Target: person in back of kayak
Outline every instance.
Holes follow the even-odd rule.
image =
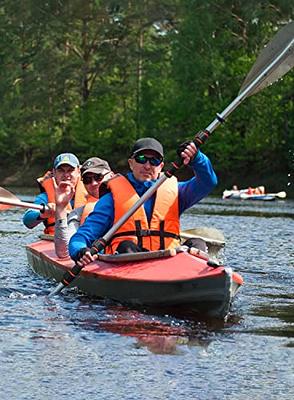
[[[55,158],[52,171],[48,171],[43,177],[37,179],[37,180],[41,193],[35,198],[34,203],[46,205],[46,210],[42,212],[31,209],[26,211],[23,217],[23,224],[30,229],[42,223],[45,225],[44,234],[54,235],[55,217],[55,182],[58,186],[62,182],[69,184],[74,188],[74,195],[71,201],[66,206],[67,212],[86,203],[86,198],[87,192],[83,184],[80,179],[80,164],[78,159],[73,153],[62,153]]]
[[[55,252],[59,258],[66,258],[69,256],[68,249],[68,244],[71,237],[85,220],[86,218],[93,209],[96,202],[108,191],[107,186],[107,181],[114,175],[107,161],[104,160],[97,157],[93,157],[86,160],[81,167],[81,178],[87,192],[87,204],[73,210],[68,215],[67,205],[72,199],[75,193],[74,188],[70,181],[63,181],[55,185],[55,202],[56,206],[55,217],[56,222],[55,225],[54,241],[55,245]]]
[[[180,182],[174,177],[167,179],[158,189],[113,236],[106,249],[107,253],[149,250],[155,250],[174,247],[179,243],[180,227],[180,215],[187,209],[194,205],[211,192],[217,183],[217,178],[209,160],[196,146],[194,142],[186,142],[180,146],[179,151],[185,165],[190,164],[194,172],[194,177],[187,181]],[[89,249],[95,240],[102,237],[118,220],[158,179],[164,165],[163,147],[155,138],[142,138],[135,142],[128,160],[130,171],[126,176],[118,176],[109,181],[109,186],[111,193],[106,194],[95,206],[93,211],[84,223],[72,237],[69,244],[70,257],[82,267],[95,259],[90,253]]]
[[[245,192],[246,194],[253,195],[261,195],[265,194],[265,187],[263,186],[258,186],[260,187],[251,188],[253,187],[248,187],[248,188]]]

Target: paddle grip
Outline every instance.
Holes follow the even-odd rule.
[[[69,271],[66,272],[63,277],[61,281],[61,282],[64,286],[68,286],[76,277],[80,272],[82,270],[83,266],[78,266],[80,265],[75,264],[73,268]]]
[[[163,173],[169,178],[172,177],[176,172],[183,164],[183,161],[181,157],[178,157],[177,161],[171,163],[171,164],[167,170]]]
[[[46,209],[46,205],[43,203],[42,203],[39,205],[43,208],[40,209],[40,214],[41,214],[45,213]]]
[[[64,286],[68,286],[76,277],[80,273],[84,266],[80,266],[76,263],[73,268],[65,273],[61,281],[61,282]],[[93,244],[90,250],[91,255],[97,254],[99,252],[104,249],[106,245],[106,241],[102,238],[97,240],[93,243]]]
[[[98,239],[94,241],[90,250],[91,255],[94,255],[98,253],[103,250],[106,246],[106,242],[105,239],[101,238]]]
[[[201,130],[195,135],[194,140],[193,140],[197,148],[198,148],[206,142],[210,135],[210,132],[207,130]]]
[[[209,136],[209,133],[206,129],[205,131],[201,131],[196,134],[194,139],[195,140],[191,141],[190,140],[185,142],[180,145],[177,151],[178,157],[177,161],[173,162],[169,168],[164,172],[167,177],[169,178],[174,175],[177,170],[183,165],[183,159],[181,156],[181,154],[185,149],[188,144],[193,142],[195,145],[197,149],[207,140]]]

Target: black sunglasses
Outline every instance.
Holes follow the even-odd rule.
[[[82,177],[82,180],[84,184],[88,184],[92,183],[93,180],[97,182],[101,182],[103,180],[104,176],[105,175],[99,174],[95,174],[91,175],[86,175]]]
[[[144,155],[138,155],[134,156],[135,161],[140,164],[144,164],[148,162],[147,161],[153,166],[159,166],[163,160],[160,158],[152,157],[148,157]]]

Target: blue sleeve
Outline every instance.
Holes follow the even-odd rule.
[[[43,222],[40,218],[39,220],[40,215],[40,211],[31,209],[29,209],[24,213],[23,218],[23,222],[26,227],[30,229],[34,228],[36,226],[42,222]],[[35,204],[48,204],[48,198],[47,194],[44,192],[36,196],[35,200],[34,201]]]
[[[69,243],[69,251],[70,257],[74,259],[78,252],[80,250],[85,247],[90,247],[95,240],[104,236],[107,232],[112,226],[114,222],[114,203],[113,198],[111,192],[103,196],[96,204],[93,211],[89,215],[86,219],[83,225],[81,225],[76,233],[72,237]]]
[[[209,194],[217,184],[217,178],[210,161],[206,155],[205,155],[199,150],[196,157],[194,159],[190,164],[193,169],[195,176],[190,179],[189,181],[179,182],[179,210],[181,214],[186,210],[198,202],[203,198]]]

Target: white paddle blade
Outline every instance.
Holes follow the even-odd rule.
[[[7,190],[2,187],[0,187],[0,197],[3,199],[8,199],[12,200],[19,201],[18,197],[17,197],[13,194]]]
[[[255,86],[249,91],[247,96],[250,96],[260,91],[275,82],[292,69],[294,65],[294,21],[293,21],[280,30],[274,37],[272,41],[266,46],[260,54],[246,78],[241,87],[239,94],[243,92],[253,83],[256,78],[272,64],[276,63],[272,70],[267,73],[264,78],[259,84]]]
[[[214,261],[218,263],[221,262],[221,250],[225,245],[225,238],[223,232],[215,228],[209,227],[197,227],[195,228],[181,231],[180,235],[183,240],[188,239],[201,239],[205,241],[207,246],[207,250],[210,260]]]
[[[280,199],[285,199],[287,195],[285,191],[282,191],[280,192],[272,194],[277,198]]]
[[[44,206],[42,205],[37,204],[28,202],[24,202],[22,201],[16,196],[7,190],[2,187],[0,187],[0,204],[9,205],[15,207],[29,208],[39,210],[44,210]],[[47,206],[45,206],[46,210]]]
[[[209,227],[196,227],[196,228],[184,230],[185,231],[181,231],[180,235],[183,239],[198,238],[202,239],[208,243],[210,243],[215,244],[220,246],[224,246],[225,242],[225,238],[222,232],[219,230],[215,228]]]

